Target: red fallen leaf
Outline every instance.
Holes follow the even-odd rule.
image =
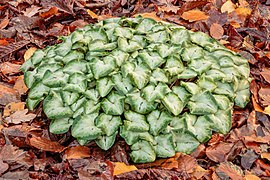
[[[177,12],[177,14],[181,15],[183,13],[192,9],[200,7],[205,5],[210,2],[203,0],[197,0],[199,1],[195,1],[185,2]]]
[[[20,72],[20,66],[22,65],[15,64],[8,62],[3,62],[5,63],[1,63],[0,66],[0,72],[1,72],[5,75],[12,75],[16,74]]]
[[[52,141],[42,137],[38,137],[34,136],[29,139],[29,144],[34,147],[41,150],[46,151],[53,152],[57,152],[57,153],[61,152],[65,150],[65,147],[60,144],[57,142]]]
[[[263,162],[263,160],[259,159],[257,159],[255,163],[262,168],[268,171],[270,171],[270,165]]]
[[[88,147],[84,146],[76,146],[74,147],[68,148],[65,152],[63,158],[64,159],[79,159],[83,158],[90,157],[90,149]]]
[[[10,165],[17,163],[22,165],[28,168],[32,166],[34,161],[34,160],[29,154],[27,151],[20,150],[18,147],[11,145],[5,145],[0,152],[0,160],[9,164]]]
[[[205,12],[198,10],[191,10],[186,12],[185,12],[181,15],[181,19],[182,18],[189,21],[190,22],[198,21],[202,20],[206,20],[210,17],[209,16],[205,14]]]
[[[0,46],[5,46],[9,44],[9,42],[5,39],[0,39]]]
[[[213,161],[218,162],[223,162],[227,160],[227,155],[228,155],[230,151],[233,146],[233,144],[231,143],[219,142],[219,143],[212,146],[206,148],[206,153],[207,157]]]
[[[17,102],[21,101],[19,99],[19,95],[14,89],[10,88],[7,86],[0,84],[0,105],[6,105],[12,102]]]
[[[29,109],[25,109],[21,111],[17,111],[11,115],[9,117],[5,118],[5,120],[8,124],[12,123],[13,124],[19,124],[23,122],[28,122],[32,120],[36,117],[36,115],[31,113],[27,114],[28,110]]]
[[[228,177],[234,180],[242,180],[243,178],[243,173],[240,167],[237,166],[229,162],[225,163],[221,163],[216,170],[216,172],[219,178],[222,179],[227,179]]]

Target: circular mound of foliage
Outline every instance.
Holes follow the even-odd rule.
[[[131,159],[137,163],[152,162],[158,157],[164,158],[174,156],[176,152],[191,153],[199,144],[209,140],[213,131],[225,134],[230,130],[233,106],[245,107],[249,99],[249,68],[247,60],[227,49],[215,40],[201,32],[192,32],[180,26],[145,18],[114,18],[105,20],[78,30],[66,37],[62,37],[63,42],[54,46],[50,46],[42,50],[37,50],[31,58],[23,64],[22,69],[25,74],[25,83],[30,89],[27,101],[27,105],[31,111],[43,100],[43,111],[51,121],[49,129],[51,133],[60,134],[69,131],[70,127],[72,136],[76,138],[82,146],[92,140],[104,150],[108,150],[114,143],[117,134],[119,133],[131,147]]]

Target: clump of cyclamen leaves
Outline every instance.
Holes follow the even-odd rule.
[[[163,22],[157,22],[151,19],[138,17],[139,18],[114,18],[105,20],[93,25],[89,25],[72,33],[66,37],[62,37],[63,42],[54,46],[50,46],[42,50],[37,50],[31,58],[22,65],[22,69],[25,74],[25,82],[30,90],[28,96],[27,105],[31,111],[43,100],[43,111],[51,121],[49,131],[56,134],[66,133],[71,127],[71,134],[83,145],[93,140],[104,150],[108,150],[114,143],[117,134],[119,133],[131,147],[132,151],[130,155],[133,161],[137,163],[152,162],[158,157],[164,158],[173,156],[177,152],[190,153],[195,150],[198,145],[209,140],[213,131],[225,134],[231,129],[231,113],[234,105],[244,108],[249,100],[249,68],[247,60],[227,49],[215,40],[201,32],[193,32],[185,29],[184,27]]]

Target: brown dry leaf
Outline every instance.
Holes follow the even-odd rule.
[[[52,141],[42,137],[38,137],[34,136],[29,139],[29,144],[34,147],[41,150],[45,151],[54,152],[58,152],[58,153],[63,151],[66,148],[57,142]]]
[[[270,70],[268,68],[263,68],[261,73],[260,71],[260,75],[264,78],[265,82],[266,80],[269,84],[270,82]]]
[[[115,164],[113,175],[115,176],[121,174],[132,171],[137,170],[139,170],[135,167],[137,166],[131,165],[126,165],[125,163],[121,162],[117,162],[113,163]]]
[[[246,175],[244,176],[244,180],[261,180],[261,178],[259,178],[259,177],[255,175],[249,174],[250,175]]]
[[[20,65],[11,63],[9,62],[3,62],[5,63],[1,63],[0,66],[0,72],[1,72],[5,75],[12,75],[16,74],[20,72]]]
[[[58,12],[58,8],[53,6],[54,7],[52,7],[47,11],[43,13],[42,12],[39,16],[44,18],[45,19],[57,14]]]
[[[10,20],[7,18],[6,18],[1,22],[0,23],[0,30],[5,28],[9,23]]]
[[[83,158],[90,157],[90,149],[88,147],[84,146],[74,146],[76,147],[72,147],[66,150],[64,155],[64,159],[79,159]]]
[[[261,158],[264,158],[270,161],[270,153],[262,153],[261,156]]]
[[[0,160],[0,177],[7,169],[8,171],[9,166],[6,162],[5,164],[1,158]]]
[[[223,162],[227,160],[227,155],[228,155],[230,151],[233,146],[233,144],[231,143],[219,142],[218,144],[211,146],[207,147],[206,152],[207,157],[213,161],[216,162]]]
[[[197,165],[194,171],[194,172],[191,173],[193,177],[195,177],[197,179],[201,179],[207,172],[207,170],[206,170],[200,166],[198,165]]]
[[[185,12],[181,15],[181,19],[182,18],[189,21],[190,22],[198,21],[202,20],[206,20],[210,17],[209,16],[205,14],[205,12],[198,10],[191,10],[186,12]]]
[[[23,109],[25,110],[17,111],[8,117],[4,119],[6,120],[4,121],[8,122],[6,123],[19,124],[23,122],[28,122],[32,120],[36,117],[36,115],[31,113],[29,115],[28,113],[27,115],[28,109]]]
[[[261,102],[263,106],[269,106],[270,104],[270,88],[261,88],[258,93],[260,98],[261,98],[261,101],[259,102]]]
[[[32,47],[30,48],[25,52],[24,56],[24,60],[26,61],[31,58],[31,57],[37,49],[38,48]]]
[[[221,7],[221,12],[223,13],[227,12],[230,13],[234,11],[235,11],[235,9],[236,5],[230,0],[228,0],[228,1],[224,3]]]
[[[256,101],[253,95],[252,97],[252,103],[255,110],[255,111],[260,112],[264,112],[262,108]]]
[[[247,16],[251,15],[252,10],[249,8],[243,7],[239,7],[234,11],[238,14],[237,15],[246,17]]]
[[[141,16],[145,18],[149,18],[153,19],[157,21],[161,21],[163,20],[159,18],[156,14],[156,12],[153,12],[149,13],[145,13],[133,15],[136,16],[134,17]]]
[[[95,13],[89,9],[87,9],[87,12],[92,18],[99,19],[99,16]]]
[[[259,136],[257,136],[253,134],[254,135],[248,136],[244,136],[245,141],[250,142],[265,143],[270,144],[270,135],[264,136],[265,137]]]
[[[20,95],[25,94],[28,90],[28,89],[24,82],[24,75],[22,75],[18,77],[16,81],[14,87],[13,85],[13,89],[17,91]]]
[[[179,169],[184,172],[189,173],[195,172],[194,171],[198,164],[197,163],[196,159],[193,157],[189,155],[182,155],[178,160]]]
[[[220,24],[214,23],[213,23],[210,28],[210,34],[213,38],[217,39],[221,39],[224,33],[224,29],[223,28]]]
[[[242,175],[243,173],[240,167],[237,166],[229,162],[225,163],[221,163],[217,169],[216,168],[216,172],[220,179],[227,179],[229,177],[234,180],[241,180],[243,179]]]
[[[25,102],[21,102],[15,103],[16,102],[13,102],[9,103],[9,104],[5,106],[4,110],[4,114],[2,115],[7,116],[8,116],[15,112],[15,111],[19,111],[24,110],[25,104]]]
[[[25,9],[27,10],[23,11],[22,11],[25,17],[26,16],[31,17],[38,13],[41,8],[42,7],[40,7],[33,5],[30,7]]]
[[[6,105],[12,102],[17,102],[21,101],[19,99],[19,95],[15,90],[4,85],[0,84],[0,105]]]

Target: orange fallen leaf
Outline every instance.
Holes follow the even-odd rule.
[[[261,180],[261,178],[259,178],[259,177],[255,175],[249,174],[250,175],[246,175],[244,176],[244,180]]]
[[[88,147],[84,146],[74,146],[76,147],[72,147],[66,150],[64,155],[64,159],[79,159],[83,158],[90,157],[90,149]]]
[[[24,102],[20,102],[14,103],[16,102],[13,102],[9,103],[9,104],[5,106],[4,110],[4,114],[3,114],[5,117],[10,115],[16,111],[19,111],[24,110],[25,104]]]
[[[230,24],[231,25],[235,28],[240,28],[241,26],[238,22],[234,21],[231,21]]]
[[[27,114],[28,110],[29,109],[25,109],[23,110],[17,111],[9,116],[10,117],[5,118],[5,120],[7,123],[18,124],[22,123],[23,122],[28,122],[32,120],[36,117],[36,115],[31,113]]]
[[[24,75],[22,75],[18,77],[16,81],[14,87],[13,85],[13,89],[17,91],[20,95],[25,94],[28,90],[28,89],[24,82]]]
[[[31,58],[31,57],[37,49],[38,48],[32,47],[30,48],[25,52],[24,56],[24,60],[26,61]]]
[[[197,165],[194,171],[194,172],[191,173],[193,177],[195,177],[197,179],[201,179],[207,172],[207,170],[206,170],[200,166],[198,165]]]
[[[181,15],[181,19],[182,18],[189,21],[190,22],[198,21],[202,20],[206,20],[210,17],[204,13],[206,12],[203,12],[199,10],[191,10],[186,12],[185,12]]]
[[[236,9],[235,12],[240,16],[244,16],[245,17],[250,15],[252,11],[250,10],[252,9],[244,7],[240,7]]]
[[[34,147],[41,150],[45,151],[54,152],[60,152],[64,151],[65,147],[63,146],[58,142],[52,141],[42,137],[38,137],[34,136],[29,139],[29,144]]]
[[[230,13],[234,11],[235,11],[235,4],[230,0],[228,0],[228,1],[224,3],[221,7],[221,12],[223,13],[227,12]]]
[[[221,39],[224,33],[224,29],[223,28],[220,24],[214,23],[213,23],[210,28],[210,34],[213,38],[217,39]]]
[[[5,63],[1,63],[0,66],[0,72],[1,72],[5,75],[13,75],[20,72],[20,65],[11,63],[9,62],[3,62]]]
[[[0,45],[3,45],[4,46],[9,44],[9,42],[5,39],[0,39]]]
[[[264,113],[268,115],[270,115],[270,105],[266,107],[263,112]]]
[[[121,174],[135,170],[139,170],[133,165],[126,165],[125,163],[121,162],[116,162],[114,163],[115,165],[113,175],[115,176]]]
[[[47,11],[43,13],[39,14],[41,15],[38,15],[46,19],[47,18],[48,18],[58,13],[58,8],[54,6],[52,7]]]
[[[239,6],[240,7],[245,7],[249,6],[249,3],[245,0],[238,0]]]
[[[255,111],[259,112],[263,112],[263,111],[262,107],[258,104],[253,96],[252,97],[252,103],[255,110]]]
[[[162,21],[162,19],[157,16],[156,13],[157,12],[153,12],[149,13],[143,13],[134,15],[135,17],[140,16],[144,17],[145,18],[150,18],[155,20],[159,22],[160,21]]]
[[[87,12],[92,18],[99,19],[99,16],[95,13],[92,11],[88,9],[87,8]]]
[[[261,156],[261,158],[264,158],[270,161],[270,153],[262,153]]]

